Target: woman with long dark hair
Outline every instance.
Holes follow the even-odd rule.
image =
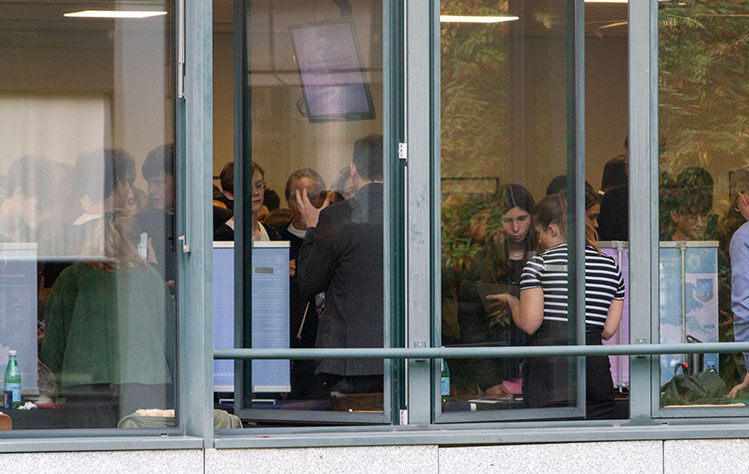
[[[566,197],[563,193],[547,196],[535,206],[532,214],[534,226],[538,233],[541,246],[546,250],[526,263],[521,279],[519,298],[506,295],[492,295],[488,298],[504,301],[511,307],[513,319],[518,327],[528,334],[530,345],[564,345],[572,343],[568,335],[568,262]],[[600,252],[593,227],[586,223],[585,262],[585,313],[586,345],[598,345],[615,334],[622,317],[624,293],[624,284],[620,269],[612,258]],[[569,376],[574,374],[574,358],[556,357],[542,357],[527,359],[523,372],[523,397],[528,408],[574,406],[574,383]],[[586,403],[588,419],[611,418],[614,406],[613,387],[608,356],[586,357]]]
[[[458,316],[462,344],[478,345],[526,345],[526,335],[516,327],[507,308],[488,308],[486,294],[500,291],[517,295],[519,288],[522,271],[527,261],[536,251],[537,235],[531,224],[531,212],[535,203],[532,194],[518,183],[501,186],[487,211],[471,220],[474,233],[480,233],[485,245],[471,262],[470,269],[461,286],[459,296]],[[476,385],[489,396],[508,395],[501,387],[501,381],[520,379],[520,360],[489,359],[471,361],[473,380],[470,385]],[[493,225],[497,228],[495,233],[490,230]]]

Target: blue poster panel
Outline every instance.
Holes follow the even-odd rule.
[[[662,242],[660,252],[660,343],[711,342],[718,342],[718,301],[717,242]],[[660,377],[663,384],[674,376],[676,367],[685,362],[683,355],[662,355],[660,359],[661,373]],[[698,372],[711,365],[718,371],[718,354],[705,354],[702,360],[702,366],[691,369]]]
[[[253,242],[252,301],[252,348],[289,348],[289,244],[286,240],[274,242]],[[234,242],[214,242],[214,348],[234,348]],[[290,392],[290,362],[286,360],[257,360],[252,362],[252,392]],[[216,360],[214,364],[214,392],[234,392],[234,360]]]
[[[9,350],[16,350],[22,380],[21,384],[22,394],[37,394],[37,386],[37,249],[37,243],[0,243],[0,376],[5,373]]]

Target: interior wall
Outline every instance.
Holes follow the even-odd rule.
[[[103,147],[116,147],[129,151],[136,163],[136,184],[145,190],[146,184],[139,172],[149,150],[173,139],[173,104],[168,77],[174,70],[165,66],[169,63],[165,54],[166,36],[163,17],[148,23],[116,22],[108,33],[111,41],[86,47],[82,44],[81,33],[62,28],[46,32],[51,36],[20,46],[13,43],[0,47],[3,66],[0,70],[0,143],[5,144],[0,150],[0,174],[5,174],[14,160],[26,154],[37,154],[56,161],[73,165],[81,152]]]
[[[604,166],[606,162],[617,155],[625,153],[624,142],[628,134],[628,110],[627,37],[602,37],[588,36],[585,43],[585,82],[586,90],[585,99],[586,179],[596,190],[600,189],[601,180]]]

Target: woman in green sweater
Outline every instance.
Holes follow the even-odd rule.
[[[173,302],[160,276],[137,252],[140,233],[136,219],[124,212],[116,211],[101,218],[105,239],[105,257],[100,261],[77,262],[62,272],[52,288],[46,312],[46,335],[41,346],[40,359],[55,373],[61,396],[65,397],[66,427],[116,427],[118,420],[140,408],[173,408],[174,313]]]

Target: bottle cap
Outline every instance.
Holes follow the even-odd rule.
[[[9,350],[9,356],[16,356],[17,352],[16,350]]]

